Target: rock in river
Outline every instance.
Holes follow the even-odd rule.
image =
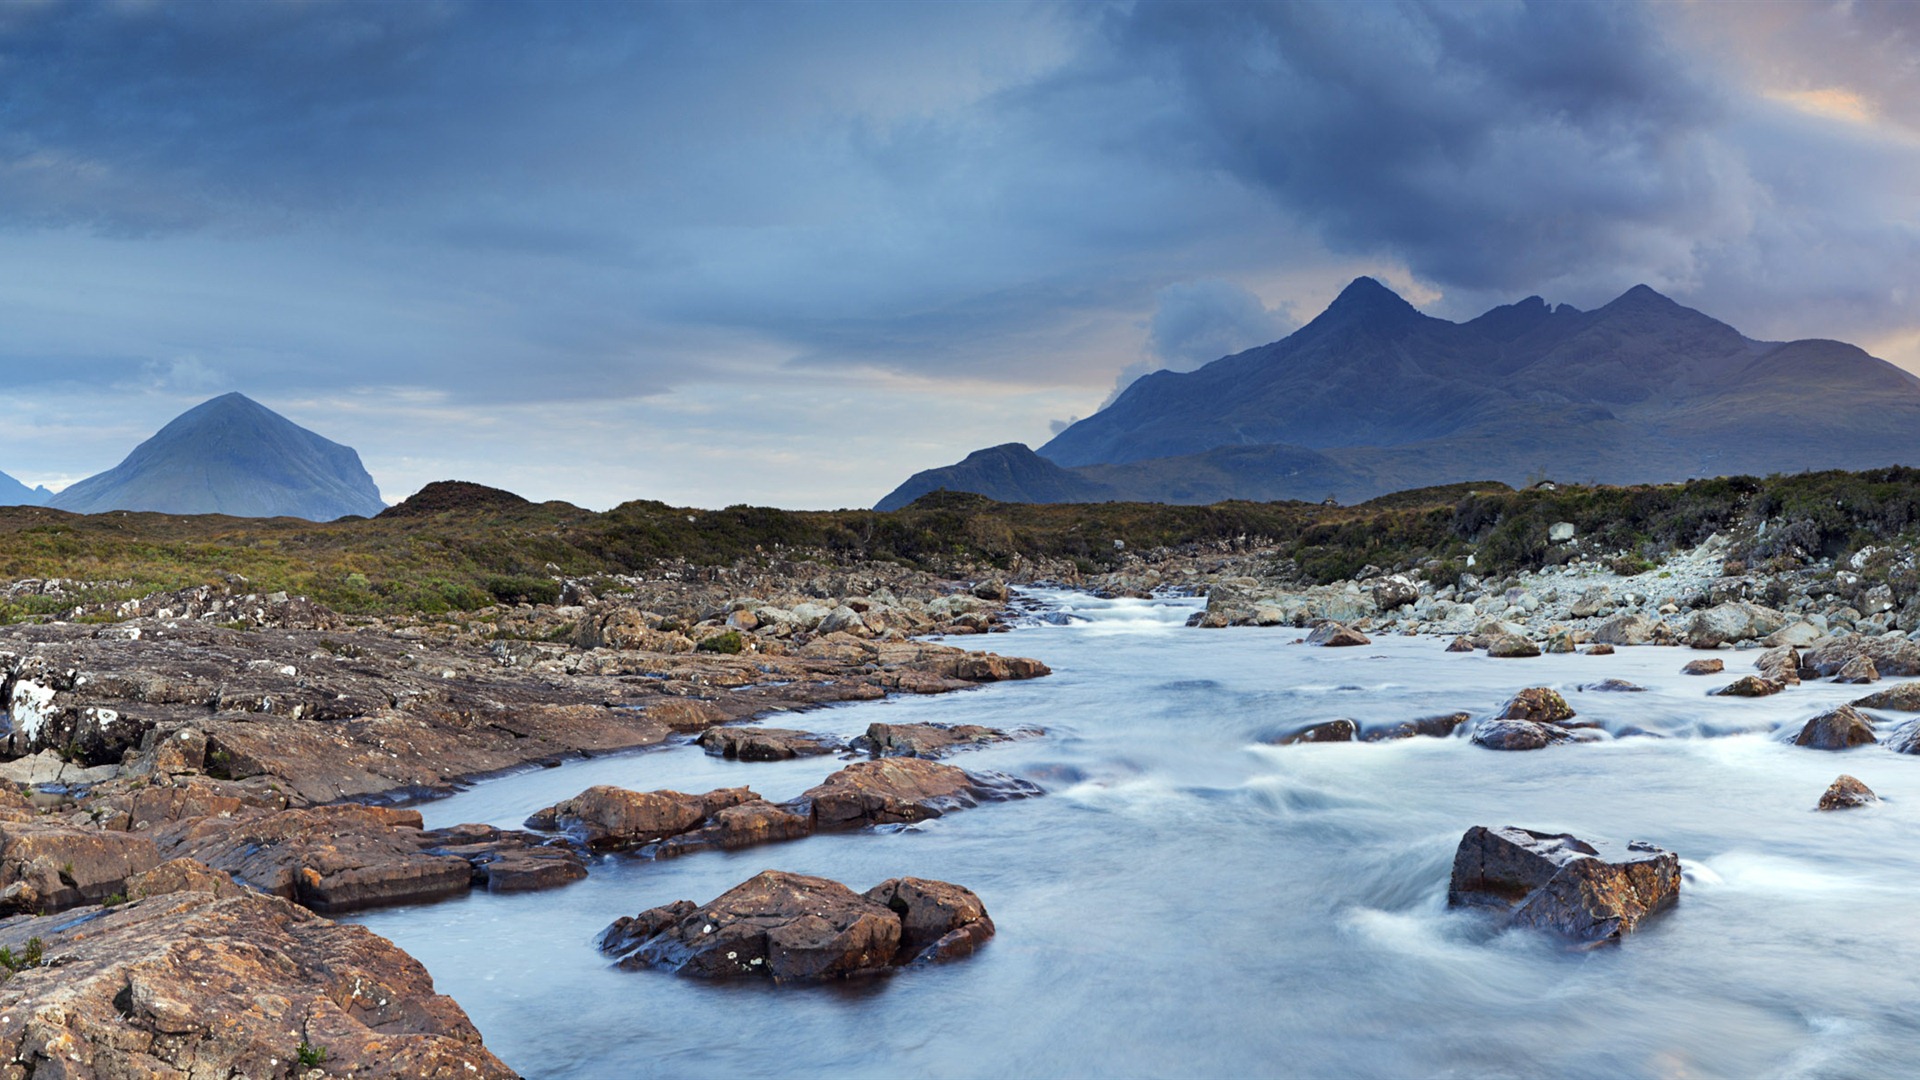
[[[579,843],[598,852],[629,849],[695,830],[722,809],[760,800],[758,796],[746,787],[719,789],[698,795],[672,791],[637,792],[609,785],[594,785],[573,798],[538,811],[527,819],[528,828],[563,832]]]
[[[1494,829],[1476,825],[1465,834],[1455,854],[1448,895],[1449,905],[1488,907],[1505,913],[1511,925],[1555,931],[1584,946],[1613,943],[1637,928],[1645,918],[1677,901],[1681,881],[1679,856],[1639,840],[1624,847],[1513,827]]]
[[[1839,750],[1877,742],[1870,720],[1850,706],[1843,705],[1816,716],[1807,721],[1793,740],[1795,745],[1826,750]]]
[[[1457,729],[1471,720],[1471,715],[1464,711],[1418,718],[1389,726],[1366,729],[1362,737],[1369,742],[1387,741],[1416,737],[1446,738],[1452,736]]]
[[[1371,639],[1359,631],[1337,622],[1325,622],[1314,628],[1306,639],[1306,644],[1331,647],[1344,646],[1358,646],[1371,644]]]
[[[1494,719],[1477,724],[1472,736],[1472,742],[1485,748],[1506,751],[1519,751],[1540,749],[1557,742],[1569,741],[1573,734],[1559,725],[1521,720]]]
[[[1835,675],[1833,681],[1842,684],[1868,684],[1878,681],[1880,676],[1871,658],[1864,655],[1857,655],[1848,660]]]
[[[787,760],[802,756],[825,755],[842,749],[844,744],[832,737],[790,729],[728,726],[707,728],[699,737],[698,743],[707,753],[742,761],[766,761]]]
[[[1015,736],[1000,730],[973,724],[950,725],[929,723],[891,724],[876,722],[871,724],[864,735],[854,740],[853,748],[876,757],[908,757],[936,759],[954,752],[1011,740]]]
[[[1505,720],[1521,720],[1541,723],[1560,724],[1575,717],[1575,712],[1557,691],[1546,687],[1533,687],[1521,691],[1506,702],[1496,719]]]
[[[1358,725],[1351,719],[1341,718],[1304,727],[1269,741],[1274,745],[1290,745],[1306,743],[1347,742],[1355,741],[1358,733]]]
[[[1780,683],[1757,675],[1746,675],[1732,683],[1709,692],[1709,696],[1724,696],[1753,698],[1777,694],[1785,687]]]
[[[958,885],[912,878],[892,879],[862,895],[828,879],[768,870],[702,906],[683,900],[616,921],[602,934],[600,947],[626,968],[657,967],[685,975],[708,978],[770,977],[778,981],[813,981],[880,971],[905,963],[948,959],[968,955],[994,931],[979,897]]]
[[[908,823],[938,817],[952,810],[973,807],[982,799],[996,799],[1039,794],[1038,787],[1010,778],[993,784],[953,766],[912,758],[889,758],[849,765],[802,795],[802,802],[811,805],[814,823],[821,829],[854,828],[870,825]]]
[[[1863,783],[1852,776],[1843,774],[1834,781],[1819,800],[1817,810],[1828,811],[1859,807],[1879,801],[1877,795]]]
[[[1715,658],[1694,660],[1684,665],[1681,673],[1687,675],[1701,675],[1716,674],[1724,671],[1725,664],[1723,660]]]
[[[1868,696],[1855,700],[1851,704],[1857,707],[1907,712],[1920,712],[1920,681],[1910,681],[1894,685]]]
[[[1540,647],[1528,638],[1514,634],[1503,633],[1488,636],[1485,643],[1488,655],[1495,658],[1525,658],[1541,656]]]

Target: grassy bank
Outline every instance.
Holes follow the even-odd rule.
[[[118,597],[221,581],[239,573],[258,591],[287,590],[350,613],[466,611],[501,600],[553,600],[558,577],[650,573],[667,564],[707,566],[801,558],[890,561],[938,572],[959,573],[1009,568],[1016,558],[1068,560],[1086,574],[1111,569],[1127,554],[1194,545],[1258,547],[1306,581],[1336,581],[1368,565],[1404,569],[1425,564],[1437,575],[1457,574],[1471,554],[1477,573],[1535,568],[1574,556],[1647,559],[1726,530],[1745,536],[1739,557],[1785,565],[1909,537],[1920,527],[1920,470],[1898,468],[1861,473],[1830,472],[1766,478],[1720,478],[1670,485],[1512,490],[1496,483],[1464,484],[1399,493],[1356,506],[1230,502],[1201,507],[1152,504],[1018,505],[943,491],[901,510],[801,512],[742,506],[703,511],[638,500],[599,514],[561,503],[536,504],[473,484],[436,484],[377,518],[324,523],[123,513],[82,516],[33,507],[0,508],[0,579],[57,577],[111,583],[103,592]],[[57,611],[63,602],[27,596],[6,603],[0,618]],[[1575,525],[1578,547],[1550,542],[1549,528],[1560,521]]]

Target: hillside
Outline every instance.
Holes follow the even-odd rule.
[[[1529,298],[1460,324],[1425,316],[1380,283],[1361,277],[1319,316],[1291,336],[1184,373],[1158,372],[1137,381],[1106,408],[1066,429],[1035,453],[1014,443],[993,451],[1031,475],[1042,470],[1015,450],[1056,466],[1042,495],[967,462],[917,474],[876,505],[891,509],[942,487],[1013,501],[1122,499],[1198,503],[1226,498],[1359,500],[1396,490],[1486,477],[1517,485],[1541,477],[1616,484],[1666,482],[1701,476],[1870,468],[1920,460],[1920,379],[1843,342],[1762,342],[1641,285],[1590,313]]]
[[[15,478],[4,473],[0,473],[0,506],[13,505],[43,505],[54,495],[44,487],[29,488]]]
[[[137,447],[117,467],[68,487],[46,503],[52,507],[77,513],[96,513],[112,510],[149,511],[173,514],[221,514],[239,517],[295,517],[322,522],[350,515],[371,516],[385,508],[377,489],[355,451],[304,429],[236,392],[208,401],[181,415]]]

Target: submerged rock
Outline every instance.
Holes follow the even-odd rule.
[[[1455,855],[1448,895],[1449,905],[1487,907],[1504,913],[1510,925],[1555,931],[1585,946],[1613,943],[1637,929],[1646,918],[1678,900],[1681,880],[1679,856],[1639,840],[1622,847],[1514,827],[1494,829],[1476,825],[1464,835]]]
[[[1682,667],[1681,673],[1685,675],[1702,675],[1715,674],[1724,671],[1725,665],[1723,660],[1715,658],[1690,661]]]
[[[1577,714],[1557,691],[1546,687],[1535,687],[1522,690],[1506,702],[1496,719],[1505,720],[1520,720],[1551,724],[1559,724],[1571,719]]]
[[[1351,719],[1342,718],[1310,725],[1271,740],[1272,745],[1290,745],[1308,743],[1346,742],[1355,741],[1358,736],[1358,725]]]
[[[1754,675],[1746,675],[1732,683],[1709,692],[1709,696],[1724,696],[1753,698],[1773,695],[1779,693],[1785,687],[1780,682]]]
[[[1834,781],[1822,796],[1817,806],[1817,810],[1830,811],[1857,807],[1879,802],[1877,795],[1863,783],[1852,776],[1843,774]]]
[[[1451,736],[1463,725],[1471,721],[1471,715],[1465,711],[1419,718],[1394,725],[1367,729],[1362,736],[1365,741],[1372,742],[1395,740],[1416,737],[1446,738]]]
[[[1470,653],[1475,650],[1475,646],[1470,636],[1462,635],[1453,639],[1444,651],[1451,653]]]
[[[701,978],[770,977],[778,981],[817,981],[885,970],[905,963],[938,961],[969,955],[993,933],[993,925],[978,897],[960,886],[914,878],[892,879],[861,895],[834,881],[769,869],[702,906],[683,900],[618,920],[603,932],[599,947],[628,969],[652,967]]]
[[[1359,631],[1337,622],[1325,622],[1314,628],[1306,638],[1306,644],[1330,647],[1371,645],[1371,639]]]
[[[1843,705],[1809,719],[1793,740],[1795,745],[1824,750],[1839,750],[1877,742],[1870,720],[1850,706]]]
[[[1584,684],[1580,686],[1581,691],[1596,692],[1645,692],[1646,688],[1621,679],[1610,678],[1596,683]]]
[[[1521,720],[1496,719],[1479,723],[1472,734],[1472,742],[1488,749],[1507,751],[1519,751],[1540,749],[1552,744],[1571,740],[1572,733],[1559,725]]]

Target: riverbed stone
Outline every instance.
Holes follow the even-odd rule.
[[[1860,654],[1848,660],[1833,677],[1834,683],[1849,684],[1868,684],[1878,681],[1880,676],[1871,658]]]
[[[1819,800],[1817,810],[1829,811],[1854,808],[1878,802],[1878,796],[1862,782],[1852,776],[1843,774],[1833,782]]]
[[[1359,631],[1338,622],[1324,622],[1312,630],[1306,638],[1306,644],[1329,647],[1360,646],[1372,644],[1371,639]]]
[[[902,919],[893,909],[825,878],[768,870],[701,906],[684,900],[615,921],[602,935],[599,947],[628,969],[651,967],[700,978],[770,977],[778,981],[818,981],[883,970],[894,965],[903,937]]]
[[[766,761],[787,760],[803,756],[827,755],[844,748],[845,743],[828,736],[791,729],[725,726],[708,728],[699,736],[698,743],[707,753],[733,760],[750,761]]]
[[[1572,733],[1559,725],[1522,720],[1496,719],[1479,723],[1474,729],[1471,740],[1474,744],[1493,750],[1510,751],[1536,750],[1560,742],[1570,741]]]
[[[1767,649],[1756,658],[1754,666],[1761,676],[1784,687],[1797,685],[1802,681],[1801,655],[1798,649],[1790,644]]]
[[[1857,708],[1880,709],[1903,712],[1920,712],[1920,680],[1895,684],[1873,694],[1854,700],[1851,704]]]
[[[1690,661],[1681,668],[1681,674],[1693,676],[1716,674],[1724,671],[1725,665],[1723,660],[1716,658]]]
[[[1646,688],[1628,681],[1615,678],[1611,678],[1594,683],[1583,684],[1579,687],[1581,691],[1614,693],[1619,692],[1645,692]]]
[[[1500,658],[1525,658],[1541,656],[1541,651],[1538,645],[1526,637],[1508,633],[1489,635],[1484,641],[1489,657]]]
[[[1712,649],[1724,644],[1761,638],[1782,629],[1789,620],[1783,612],[1745,601],[1732,601],[1718,604],[1694,614],[1682,636],[1686,644],[1697,649]]]
[[[909,823],[938,817],[949,811],[977,806],[981,792],[973,777],[956,767],[915,758],[889,758],[853,764],[835,773],[803,794],[802,799],[811,806],[814,823],[820,829],[855,828],[871,825]]]
[[[1719,696],[1753,698],[1774,695],[1785,689],[1782,683],[1755,675],[1745,675],[1732,683],[1709,692],[1709,696]]]
[[[1641,841],[1619,845],[1515,827],[1491,828],[1477,825],[1466,832],[1456,851],[1448,892],[1449,905],[1488,908],[1502,913],[1510,925],[1554,931],[1583,947],[1615,943],[1638,928],[1647,917],[1677,902],[1682,883],[1678,855]]]
[[[1870,720],[1850,706],[1843,705],[1811,718],[1805,723],[1793,740],[1795,745],[1824,750],[1841,750],[1877,742]]]
[[[993,728],[971,724],[948,725],[931,723],[893,724],[874,722],[864,734],[853,741],[852,748],[875,757],[910,757],[936,759],[960,751],[1012,740],[1016,735]]]
[[[1645,645],[1652,641],[1658,623],[1649,617],[1636,613],[1622,613],[1609,618],[1594,630],[1592,640],[1597,643],[1619,646],[1632,646]]]
[[[1470,653],[1476,650],[1471,636],[1462,635],[1454,638],[1448,645],[1444,651],[1451,653]]]
[[[1465,711],[1424,717],[1387,726],[1375,727],[1365,730],[1361,738],[1368,742],[1388,741],[1417,737],[1447,738],[1451,736],[1462,726],[1471,721],[1471,715]]]
[[[1357,723],[1351,719],[1341,718],[1305,726],[1271,740],[1271,744],[1280,746],[1310,743],[1351,742],[1357,738],[1359,729]]]
[[[1873,662],[1876,670],[1883,677],[1909,677],[1920,675],[1920,642],[1910,641],[1903,637],[1868,636],[1861,634],[1838,634],[1826,638],[1804,651],[1801,657],[1804,679],[1810,671],[1815,677],[1829,677],[1835,675],[1850,661],[1859,656],[1865,656]]]
[[[1590,645],[1583,651],[1584,655],[1597,656],[1613,655],[1615,651],[1613,644],[1600,642]]]
[[[920,964],[944,962],[970,956],[995,933],[995,927],[979,897],[964,887],[936,880],[908,877],[888,880],[866,891],[864,897],[893,911],[902,921],[900,944],[894,962],[898,964]]]
[[[464,859],[472,866],[472,886],[496,893],[532,891],[558,887],[587,877],[586,861],[571,844],[549,837],[516,830],[505,830],[482,824],[464,824],[422,832],[419,841],[429,854],[450,855]]]
[[[535,812],[526,822],[528,828],[549,832],[562,832],[583,846],[596,851],[627,850],[696,829],[721,809],[760,799],[747,787],[717,789],[700,795],[668,790],[638,792],[609,785],[594,785],[570,799]]]
[[[1558,724],[1572,719],[1576,714],[1559,692],[1547,687],[1532,687],[1520,691],[1504,704],[1496,719],[1529,721],[1537,723]]]

